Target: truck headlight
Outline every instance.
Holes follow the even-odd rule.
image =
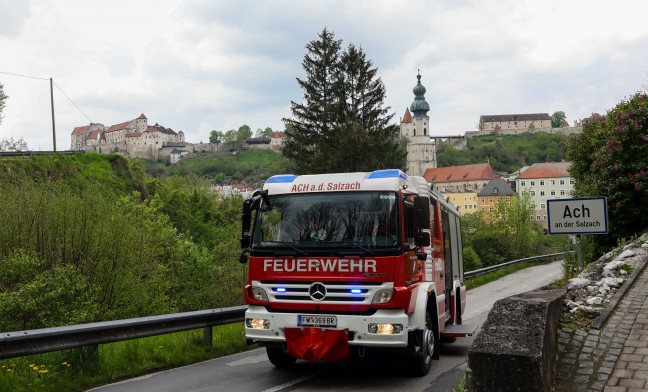
[[[266,319],[246,319],[246,326],[247,328],[258,329],[269,329],[270,325],[270,321]]]
[[[389,302],[391,299],[393,294],[393,290],[389,289],[390,290],[379,290],[374,296],[372,300],[373,305],[374,304],[381,304]]]
[[[254,286],[250,288],[251,292],[251,297],[259,301],[268,301],[268,297],[264,289],[260,287],[256,287]]]

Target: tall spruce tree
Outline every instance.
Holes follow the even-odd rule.
[[[367,171],[384,168],[403,168],[406,160],[406,150],[399,140],[398,127],[389,124],[394,114],[388,114],[390,107],[384,107],[385,88],[372,63],[361,49],[351,44],[341,53],[341,41],[335,39],[333,33],[325,29],[318,35],[320,40],[312,41],[305,47],[309,50],[302,63],[307,76],[305,80],[297,79],[304,92],[304,103],[291,102],[293,118],[283,120],[286,124],[286,142],[282,151],[289,160],[293,172],[300,174],[334,172]]]

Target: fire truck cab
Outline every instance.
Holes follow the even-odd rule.
[[[407,367],[413,375],[421,376],[428,373],[433,359],[438,359],[440,340],[472,335],[474,328],[461,323],[466,303],[459,213],[453,206],[421,177],[409,176],[396,168],[371,172],[309,175],[277,175],[268,179],[262,189],[244,202],[242,215],[241,262],[248,263],[248,280],[245,289],[246,304],[245,332],[248,342],[265,346],[270,361],[277,367],[292,366],[297,359],[314,360],[342,360],[353,354],[363,356],[368,349],[406,356]]]

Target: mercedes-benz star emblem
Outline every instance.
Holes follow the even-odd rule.
[[[325,298],[326,294],[327,293],[326,288],[323,283],[317,282],[316,282],[312,284],[311,285],[309,289],[309,294],[310,298],[314,301],[321,301]]]

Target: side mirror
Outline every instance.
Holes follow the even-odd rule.
[[[251,226],[251,210],[252,200],[248,199],[243,202],[242,215],[241,214],[242,229],[242,236],[243,236],[250,230]]]
[[[240,244],[242,249],[246,249],[249,248],[251,240],[249,234],[243,234],[241,238],[240,239]]]
[[[430,246],[431,242],[430,232],[419,232],[415,234],[414,239],[415,245],[419,247],[425,247]]]
[[[414,199],[414,224],[417,228],[422,229],[430,229],[430,203],[429,198],[420,196]]]
[[[242,252],[240,256],[239,261],[242,264],[246,264],[248,261],[248,255],[244,252]]]

